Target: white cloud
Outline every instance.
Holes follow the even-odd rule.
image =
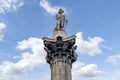
[[[109,56],[107,60],[106,61],[111,63],[114,64],[120,64],[120,53],[119,55],[115,55]]]
[[[45,9],[45,11],[51,15],[55,15],[58,11],[59,8],[63,8],[66,13],[67,11],[65,7],[57,6],[52,6],[50,2],[47,0],[40,0],[40,6]]]
[[[3,23],[0,23],[0,41],[3,40],[4,35],[4,31],[6,27],[7,26]]]
[[[120,71],[117,71],[117,77],[120,78]]]
[[[49,76],[44,79],[46,80],[51,80],[51,77]]]
[[[97,54],[101,54],[102,52],[101,48],[100,50],[100,45],[99,44],[104,41],[101,37],[96,37],[92,38],[88,37],[88,40],[84,40],[82,36],[82,32],[78,32],[76,35],[77,37],[76,42],[77,48],[77,52],[81,53],[82,54],[87,54],[93,56]]]
[[[0,13],[6,13],[4,12],[14,11],[18,9],[18,8],[23,6],[24,3],[22,1],[16,0],[0,0]]]
[[[15,63],[6,61],[5,63],[4,61],[2,65],[0,65],[0,74],[2,77],[1,76],[0,80],[13,80],[17,78],[18,76],[22,76],[27,74],[26,73],[33,69],[35,67],[37,67],[45,63],[45,56],[46,54],[43,48],[44,46],[43,47],[43,43],[42,39],[36,38],[32,38],[32,37],[27,40],[24,40],[20,42],[18,42],[18,44],[17,49],[22,50],[29,50],[26,52],[22,53],[21,58],[18,62]]]
[[[98,66],[96,64],[92,64],[84,65],[84,63],[81,63],[77,61],[78,62],[73,63],[72,74],[73,74],[73,78],[76,79],[77,78],[78,80],[81,76],[83,78],[87,78],[96,79],[94,78],[102,74],[103,72],[99,70],[98,71]]]

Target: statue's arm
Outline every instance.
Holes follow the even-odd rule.
[[[57,20],[61,18],[60,17],[59,15],[56,15],[56,18]]]

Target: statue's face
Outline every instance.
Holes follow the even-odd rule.
[[[59,13],[62,14],[64,11],[61,9],[59,9]]]

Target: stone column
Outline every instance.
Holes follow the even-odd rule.
[[[64,37],[56,35],[54,38],[50,38],[44,37],[43,39],[45,47],[45,51],[47,52],[46,59],[47,63],[49,63],[51,68],[51,80],[72,80],[71,72],[72,64],[72,63],[76,61],[77,57],[77,54],[75,52],[76,46],[74,45],[75,43],[75,39],[76,37],[74,35],[70,37],[68,37],[64,36]]]

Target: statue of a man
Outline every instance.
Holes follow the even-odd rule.
[[[65,15],[63,15],[64,11],[63,12],[62,8],[60,8],[56,16],[57,24],[55,29],[58,30],[62,30],[64,28],[65,22],[67,22]]]

